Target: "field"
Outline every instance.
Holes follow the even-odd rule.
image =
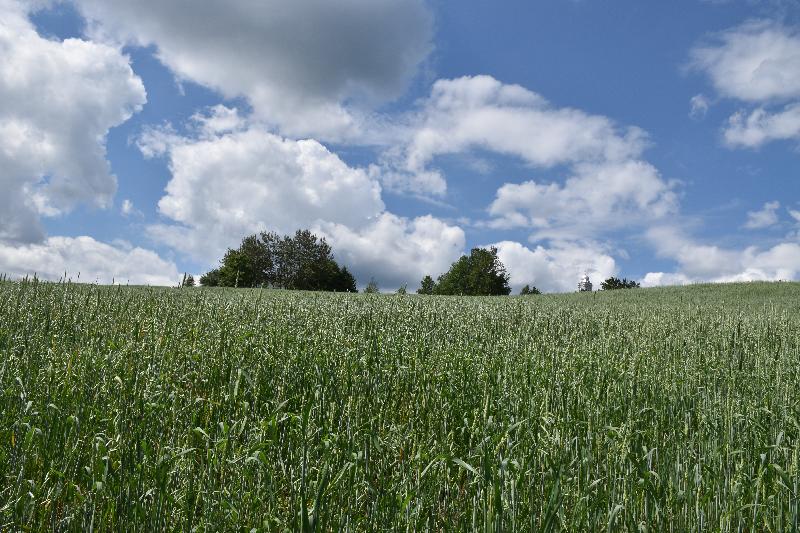
[[[800,283],[745,284],[545,296],[492,298],[346,295],[249,290],[157,289],[0,281],[0,530],[366,531],[370,530],[611,531],[797,531],[800,475]]]

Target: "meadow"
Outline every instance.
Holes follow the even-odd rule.
[[[108,287],[30,281],[0,283],[0,531],[182,530],[211,531],[797,531],[800,470],[800,283],[757,283],[522,297],[453,297],[306,293],[262,290]]]

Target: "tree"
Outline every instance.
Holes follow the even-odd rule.
[[[520,295],[524,296],[527,295],[537,295],[542,294],[540,290],[534,286],[535,287],[530,287],[530,286],[526,284],[520,291]]]
[[[353,292],[357,291],[355,279],[346,267],[342,267],[334,260],[331,248],[324,238],[320,239],[308,230],[299,230],[292,236],[281,236],[273,232],[263,232],[258,235],[251,235],[243,239],[241,245],[235,249],[228,249],[220,263],[220,267],[209,272],[200,279],[204,286],[248,287],[266,286],[294,290],[315,290]]]
[[[372,278],[364,290],[365,295],[366,294],[376,294],[380,293],[379,287],[378,287],[377,283],[374,278]]]
[[[406,295],[407,293],[407,285],[403,284],[396,292],[396,294],[401,295]]]
[[[357,289],[356,280],[346,267],[342,267],[339,272],[333,284],[333,291],[340,292],[358,292]]]
[[[184,273],[184,275],[181,283],[181,287],[195,287],[195,281],[193,276],[189,274]]]
[[[615,277],[610,277],[601,283],[601,290],[613,290],[624,289],[639,288],[640,284],[633,280],[627,280],[625,277],[621,280]]]
[[[261,285],[261,278],[258,271],[258,266],[247,250],[240,247],[239,249],[228,249],[224,256],[218,271],[218,285],[226,287],[255,287]]]
[[[434,289],[434,294],[451,295],[510,295],[509,276],[498,256],[498,248],[492,247],[488,249],[480,248],[473,248],[469,256],[463,256],[453,264],[448,272],[439,277]]]
[[[435,283],[430,275],[426,275],[421,282],[420,287],[417,291],[418,294],[430,295],[434,294],[435,287]]]
[[[200,277],[200,284],[205,287],[214,287],[219,286],[220,276],[219,269],[214,269],[205,274]]]

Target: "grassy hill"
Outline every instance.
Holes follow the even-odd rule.
[[[643,530],[796,530],[800,471],[800,283],[757,283],[632,290],[603,293],[490,298],[344,295],[252,290],[158,289],[4,282],[0,292],[0,530],[303,530]]]

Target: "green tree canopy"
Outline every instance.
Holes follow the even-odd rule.
[[[610,277],[601,283],[601,290],[613,290],[622,289],[639,288],[640,284],[633,280],[628,280],[625,278],[621,279],[614,277]]]
[[[431,295],[434,293],[435,283],[433,279],[430,275],[426,275],[421,282],[420,287],[417,291],[418,294],[422,294]]]
[[[324,238],[319,238],[308,230],[296,231],[294,236],[281,236],[273,232],[263,232],[259,235],[252,235],[245,238],[237,249],[229,249],[221,261],[220,267],[202,276],[200,282],[205,286],[250,287],[264,286],[294,290],[304,290],[356,292],[356,280],[346,267],[340,267],[333,257],[332,250]]]
[[[220,285],[220,274],[219,269],[215,269],[205,274],[201,275],[200,280],[200,284],[205,287],[214,287]]]
[[[492,247],[488,249],[482,248],[473,248],[469,256],[462,256],[459,260],[452,264],[450,270],[440,277],[433,290],[433,294],[450,295],[508,295],[511,291],[509,284],[509,276],[498,256],[498,248]]]
[[[520,291],[520,295],[537,295],[542,294],[540,290],[534,286],[535,287],[530,287],[530,286],[526,284]]]

